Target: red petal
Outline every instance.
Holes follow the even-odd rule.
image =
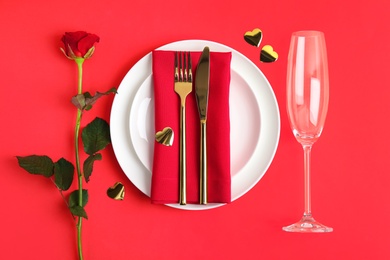
[[[81,39],[78,43],[78,49],[81,53],[82,57],[87,53],[89,49],[93,47],[95,44],[95,43],[99,42],[100,38],[97,35],[93,34],[88,34],[87,36]]]
[[[66,32],[62,38],[63,39],[61,39],[64,44],[67,56],[69,53],[68,48],[70,47],[75,55],[77,56],[81,56],[81,53],[79,49],[78,48],[78,42],[82,39],[88,35],[89,34],[83,31],[79,31],[75,32]]]
[[[73,40],[78,42],[79,41],[83,38],[87,36],[88,34],[87,32],[83,31],[77,31],[75,32],[67,32],[64,34],[68,37],[73,39]]]

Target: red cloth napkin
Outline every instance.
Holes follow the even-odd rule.
[[[152,65],[155,106],[155,131],[160,131],[166,127],[171,127],[174,132],[174,141],[172,146],[165,146],[155,141],[151,189],[151,197],[152,203],[178,203],[179,197],[179,164],[180,108],[179,97],[174,91],[174,51],[156,51],[152,53],[153,67]],[[207,120],[208,190],[208,203],[231,203],[230,145],[229,93],[230,81],[230,69],[231,53],[210,52],[210,75],[209,96]],[[192,92],[187,96],[186,106],[187,182],[187,203],[199,203],[200,126],[199,117],[195,94],[195,81]],[[201,52],[191,52],[193,79],[196,80],[196,68]]]

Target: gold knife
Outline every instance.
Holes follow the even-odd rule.
[[[207,204],[208,199],[207,198],[207,137],[206,133],[207,113],[208,102],[209,86],[209,74],[210,70],[209,61],[209,56],[210,54],[209,47],[206,46],[203,50],[202,54],[199,60],[197,67],[195,83],[195,91],[198,108],[200,119],[200,180],[200,204]]]

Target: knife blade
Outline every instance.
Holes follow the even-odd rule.
[[[200,185],[200,199],[199,197],[200,204],[207,204],[207,136],[206,132],[207,118],[208,98],[209,94],[209,83],[210,67],[209,58],[210,54],[209,47],[205,46],[198,63],[197,68],[195,82],[195,92],[198,109],[200,120]]]

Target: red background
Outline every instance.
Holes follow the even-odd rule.
[[[390,84],[390,53],[389,18],[390,4],[389,0],[353,1],[328,0],[222,1],[178,1],[174,0],[156,1],[114,1],[2,0],[0,4],[0,57],[1,169],[1,227],[0,259],[76,259],[75,225],[57,190],[49,180],[28,174],[17,165],[16,155],[46,154],[56,160],[63,156],[71,161],[74,155],[72,145],[75,110],[69,99],[76,94],[76,65],[65,58],[59,49],[61,36],[66,31],[86,30],[102,37],[93,57],[84,64],[84,90],[94,93],[118,86],[127,72],[140,58],[161,45],[184,39],[202,39],[220,42],[237,50],[252,60],[269,79],[279,103],[281,119],[280,143],[272,165],[258,184],[244,196],[233,203],[216,209],[198,212],[178,210],[162,205],[151,205],[149,199],[133,186],[119,167],[111,146],[103,151],[103,160],[97,163],[89,185],[90,199],[86,209],[90,219],[84,222],[84,243],[85,259],[390,259],[390,163],[389,110]],[[327,122],[322,136],[313,149],[313,213],[318,220],[334,228],[334,232],[327,234],[293,234],[282,232],[281,227],[299,219],[303,210],[303,157],[301,148],[291,133],[285,108],[286,59],[291,32],[303,29],[322,30],[325,34],[328,48],[331,94]],[[261,64],[258,59],[260,50],[247,44],[242,34],[257,27],[264,32],[263,44],[271,44],[279,54],[279,60],[272,64]],[[102,99],[83,119],[84,125],[97,115],[109,121],[113,95]],[[106,196],[106,189],[118,180],[124,183],[126,190],[125,201],[113,201]]]

